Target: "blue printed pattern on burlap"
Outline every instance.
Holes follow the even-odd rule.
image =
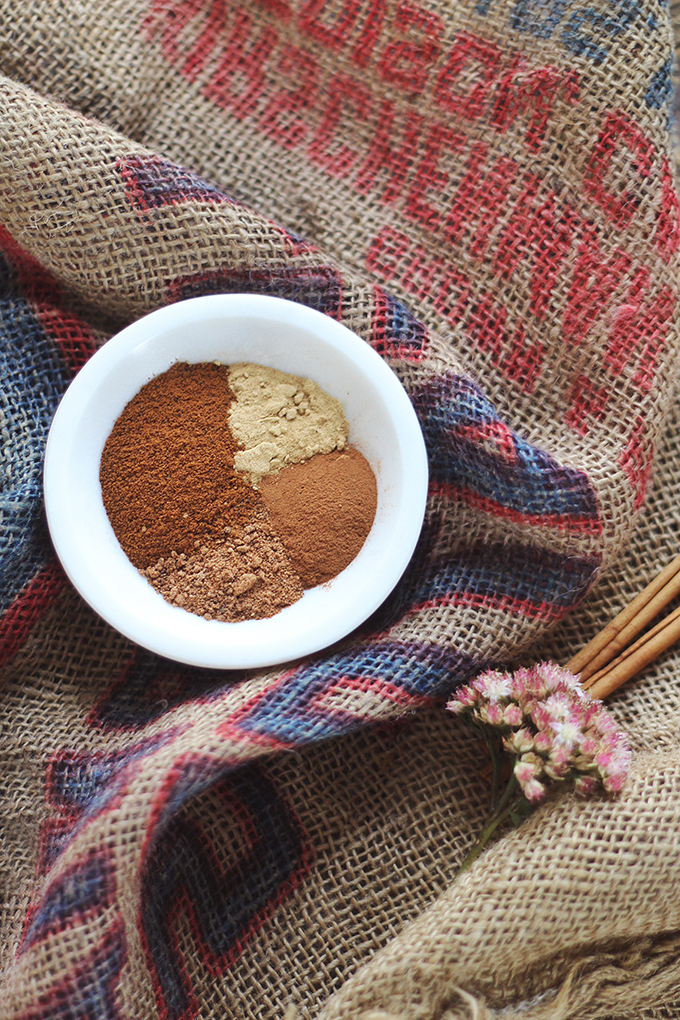
[[[239,721],[240,728],[247,732],[262,735],[290,745],[309,743],[351,731],[356,725],[356,715],[327,711],[322,698],[337,683],[356,690],[388,687],[407,696],[401,703],[408,707],[411,697],[423,702],[445,695],[453,686],[466,680],[479,669],[479,664],[463,653],[430,643],[378,640],[301,666],[291,672],[282,683],[267,691],[254,708]]]
[[[340,276],[332,267],[320,266],[313,267],[286,267],[231,269],[227,268],[211,270],[180,278],[173,282],[168,291],[170,300],[175,301],[208,294],[231,293],[252,293],[265,294],[295,301],[315,309],[336,319],[340,317],[342,304],[342,285]]]
[[[246,209],[244,205],[225,193],[214,184],[188,168],[177,165],[160,157],[146,153],[138,153],[118,160],[116,166],[125,184],[127,196],[138,212],[144,213],[151,209],[157,209],[182,203],[224,203]],[[272,231],[285,242],[288,255],[316,252],[316,247],[295,232],[272,223]]]
[[[230,815],[243,836],[238,843],[239,849],[223,864],[219,862],[225,848],[213,844],[209,831],[200,826],[200,813],[193,807],[176,813],[149,856],[144,872],[141,920],[154,980],[168,1020],[194,1015],[193,994],[175,932],[177,915],[185,915],[189,921],[196,950],[208,968],[224,970],[278,903],[286,896],[307,870],[311,853],[304,831],[284,798],[259,768],[251,766],[216,784],[209,795],[222,803],[225,817]]]
[[[134,774],[136,763],[172,740],[176,733],[172,728],[136,743],[123,750],[110,753],[64,750],[53,756],[49,762],[46,787],[46,799],[53,812],[45,821],[41,835],[40,871],[47,871],[71,842],[81,825],[104,813],[122,792],[129,777]]]
[[[59,879],[51,884],[47,895],[43,900],[39,909],[32,915],[23,935],[21,947],[23,953],[33,944],[51,934],[57,933],[74,924],[89,911],[104,908],[114,902],[116,888],[115,867],[110,857],[92,854],[85,860],[61,873]]]
[[[381,355],[407,360],[418,360],[425,354],[427,345],[427,329],[407,308],[403,303],[381,288],[376,287],[374,293],[373,331],[372,346]]]
[[[119,161],[117,165],[126,186],[128,196],[135,206],[142,211],[152,208],[157,208],[182,202],[202,202],[231,203],[235,201],[216,186],[193,171],[175,164],[160,157],[147,154],[135,154]]]
[[[645,101],[650,108],[656,109],[660,109],[671,103],[673,94],[672,73],[672,62],[669,58],[652,76],[649,87],[645,95]]]
[[[480,608],[502,609],[512,614],[552,621],[561,618],[583,598],[592,584],[600,562],[598,557],[590,556],[580,557],[563,555],[549,550],[507,542],[482,544],[462,551],[452,556],[432,560],[423,567],[417,567],[414,560],[400,582],[371,621],[382,628],[393,626],[408,613],[449,605],[465,605]],[[448,684],[451,689],[466,678],[457,669],[448,675]],[[447,687],[447,679],[442,677],[443,689]],[[476,662],[477,671],[485,664]]]
[[[607,8],[597,8],[587,4],[575,5],[567,0],[517,0],[509,9],[508,26],[515,31],[529,33],[539,39],[546,40],[553,38],[573,54],[588,59],[597,65],[603,63],[609,55],[613,42],[633,28],[644,15],[643,5],[637,0],[609,0]],[[492,8],[491,0],[478,0],[474,10],[481,15],[487,15]],[[650,14],[649,23],[652,30],[658,28],[655,19]]]
[[[207,703],[244,678],[243,671],[209,670],[183,665],[167,659],[140,647],[136,647],[117,680],[95,706],[90,716],[89,723],[106,728],[136,729],[151,723],[176,706],[189,701]]]
[[[0,613],[6,609],[26,584],[45,565],[51,554],[46,528],[42,500],[42,467],[45,443],[52,417],[72,374],[63,363],[53,342],[47,338],[30,304],[14,294],[12,267],[0,254],[0,418],[2,422],[2,486],[0,490]]]
[[[29,1013],[21,1014],[28,1020],[114,1020],[122,1020],[118,1005],[117,988],[121,972],[127,956],[127,944],[123,922],[119,920],[109,928],[99,940],[88,945],[77,966],[58,971],[59,976],[47,994],[41,995]]]
[[[453,374],[432,378],[411,395],[420,420],[427,448],[431,480],[442,485],[454,487],[458,498],[465,499],[465,493],[471,493],[483,500],[501,516],[512,514],[568,529],[600,533],[601,521],[596,497],[588,478],[581,472],[558,464],[551,456],[525,441],[502,423],[493,406],[470,379]]]

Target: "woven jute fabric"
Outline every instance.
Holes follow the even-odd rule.
[[[583,801],[561,792],[494,845],[460,881],[455,873],[484,819],[488,797],[483,748],[442,707],[448,692],[486,666],[550,656],[563,662],[676,553],[680,498],[680,419],[676,409],[680,211],[673,175],[671,12],[656,0],[257,0],[115,0],[110,3],[0,0],[0,499],[0,876],[1,1018],[119,1020],[126,1018],[441,1020],[469,1017],[680,1017],[680,653],[670,652],[611,700],[635,750],[631,779],[621,796]],[[136,647],[97,617],[67,582],[49,542],[42,507],[42,459],[49,422],[71,377],[114,331],[160,305],[219,291],[267,293],[303,302],[346,324],[383,356],[404,384],[423,428],[430,468],[428,508],[417,551],[398,587],[358,635],[302,663],[248,674],[188,668]]]

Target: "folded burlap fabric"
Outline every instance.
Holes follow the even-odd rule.
[[[678,820],[680,816],[679,658],[670,654],[611,704],[636,749],[631,781],[621,797],[584,802],[560,794],[497,844],[457,883],[455,872],[482,821],[488,796],[479,745],[441,707],[448,692],[488,664],[550,654],[563,662],[676,552],[680,426],[674,415],[680,222],[670,135],[672,35],[668,10],[655,0],[552,1],[268,0],[246,5],[219,0],[115,0],[111,4],[0,1],[0,130],[2,469],[0,600],[2,883],[0,1016],[10,1018],[447,1018],[496,1014],[542,1018],[680,1015]],[[135,647],[96,617],[66,582],[47,539],[41,500],[42,452],[51,417],[72,375],[112,332],[155,307],[202,293],[265,292],[307,303],[351,327],[388,360],[412,398],[424,431],[432,474],[426,521],[414,560],[394,593],[358,635],[294,667],[245,675],[183,667]],[[648,486],[662,436],[653,492]]]

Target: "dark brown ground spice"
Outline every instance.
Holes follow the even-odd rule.
[[[372,526],[377,506],[377,485],[375,476],[368,462],[356,448],[348,447],[341,452],[318,454],[309,460],[283,469],[276,475],[263,478],[258,485],[273,525],[306,589],[328,581],[342,571],[359,553]]]
[[[239,447],[229,427],[229,407],[235,398],[228,382],[228,366],[210,363],[178,363],[143,387],[124,409],[105,444],[100,469],[103,500],[110,522],[126,555],[139,570],[147,568],[172,552],[189,554],[195,550],[195,542],[223,538],[226,526],[246,525],[261,502],[258,494],[244,477],[234,471],[234,454]]]
[[[259,508],[245,527],[236,527],[228,537],[196,547],[194,552],[187,555],[174,553],[142,572],[166,601],[209,619],[231,622],[271,617],[303,596],[303,588],[278,537],[272,531],[266,512]]]

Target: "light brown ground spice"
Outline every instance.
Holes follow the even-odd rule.
[[[272,532],[265,509],[258,509],[245,527],[234,528],[230,536],[196,547],[192,554],[173,554],[160,560],[142,573],[168,602],[207,619],[231,622],[271,617],[303,596],[303,588],[278,537]]]
[[[374,521],[377,504],[377,485],[375,476],[368,462],[356,448],[348,447],[341,452],[318,454],[309,460],[283,469],[276,475],[263,478],[258,484],[273,525],[306,589],[332,579],[353,560],[361,549]]]
[[[289,374],[270,367],[249,363],[230,365],[229,382],[237,398],[230,408],[230,426],[243,448],[235,454],[235,467],[249,476],[256,484],[261,477],[275,473],[283,467],[306,460],[318,453],[328,453],[336,449],[342,450],[347,443],[348,424],[341,404],[311,380]]]

